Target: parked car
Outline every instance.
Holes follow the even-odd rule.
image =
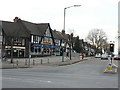
[[[120,60],[120,55],[114,55],[114,60]]]
[[[100,54],[96,54],[95,57],[96,58],[101,58],[101,55]]]
[[[108,55],[108,57],[111,57],[111,55]]]
[[[108,59],[108,55],[106,54],[102,54],[101,56],[101,60],[104,59]]]

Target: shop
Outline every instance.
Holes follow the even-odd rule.
[[[53,44],[52,46],[51,42],[48,42],[44,41],[42,47],[42,53],[44,56],[48,55],[52,55],[53,49]]]
[[[12,57],[11,54],[12,56],[13,54],[13,58],[20,57],[29,57],[29,53],[30,51],[30,55],[34,57],[41,56],[43,56],[52,55],[53,51],[53,46],[55,45],[54,40],[52,33],[52,29],[50,28],[50,24],[48,23],[43,23],[39,24],[33,23],[19,19],[20,18],[16,17],[13,22],[2,21],[3,34],[3,44],[2,46],[6,48],[2,48],[6,51],[6,56],[8,57]]]
[[[60,48],[62,47],[58,46],[55,46],[54,51],[54,55],[59,56],[60,54]]]
[[[53,47],[50,42],[43,42],[43,44],[31,44],[31,55],[34,56],[42,56],[51,55],[53,50]]]
[[[25,47],[15,47],[14,45],[13,50],[13,57],[17,58],[19,57],[23,58],[21,57],[25,57]],[[6,55],[7,57],[11,57],[11,46],[7,46],[5,47]]]

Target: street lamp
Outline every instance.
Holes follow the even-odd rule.
[[[64,42],[65,32],[65,19],[66,9],[73,7],[80,7],[82,5],[74,5],[72,6],[71,6],[64,8],[64,24],[63,31],[64,29],[63,38],[63,44]],[[63,48],[63,53],[62,58],[62,62],[64,62],[64,46]],[[65,45],[66,44],[64,44],[64,45]]]

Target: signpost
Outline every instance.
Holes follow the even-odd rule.
[[[113,61],[112,61],[114,49],[114,44],[112,42],[109,47],[110,47],[111,58],[110,56],[111,63],[110,61],[109,63],[109,70],[112,70],[112,65]]]
[[[111,55],[111,58],[110,56],[108,67],[106,68],[104,72],[111,73],[117,73],[117,70],[118,66],[116,66],[113,62],[113,58],[114,46],[115,46],[114,43],[115,42],[111,43],[110,43],[109,47],[109,51]]]

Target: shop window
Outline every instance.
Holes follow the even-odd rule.
[[[46,53],[46,48],[44,48],[44,53]]]
[[[31,52],[34,52],[34,48],[35,47],[31,46]]]
[[[37,53],[37,47],[35,47],[35,53]]]
[[[49,49],[47,49],[47,53],[49,53]]]
[[[39,47],[38,50],[39,54],[41,51],[41,47]]]
[[[11,56],[11,50],[7,50],[7,56]]]

